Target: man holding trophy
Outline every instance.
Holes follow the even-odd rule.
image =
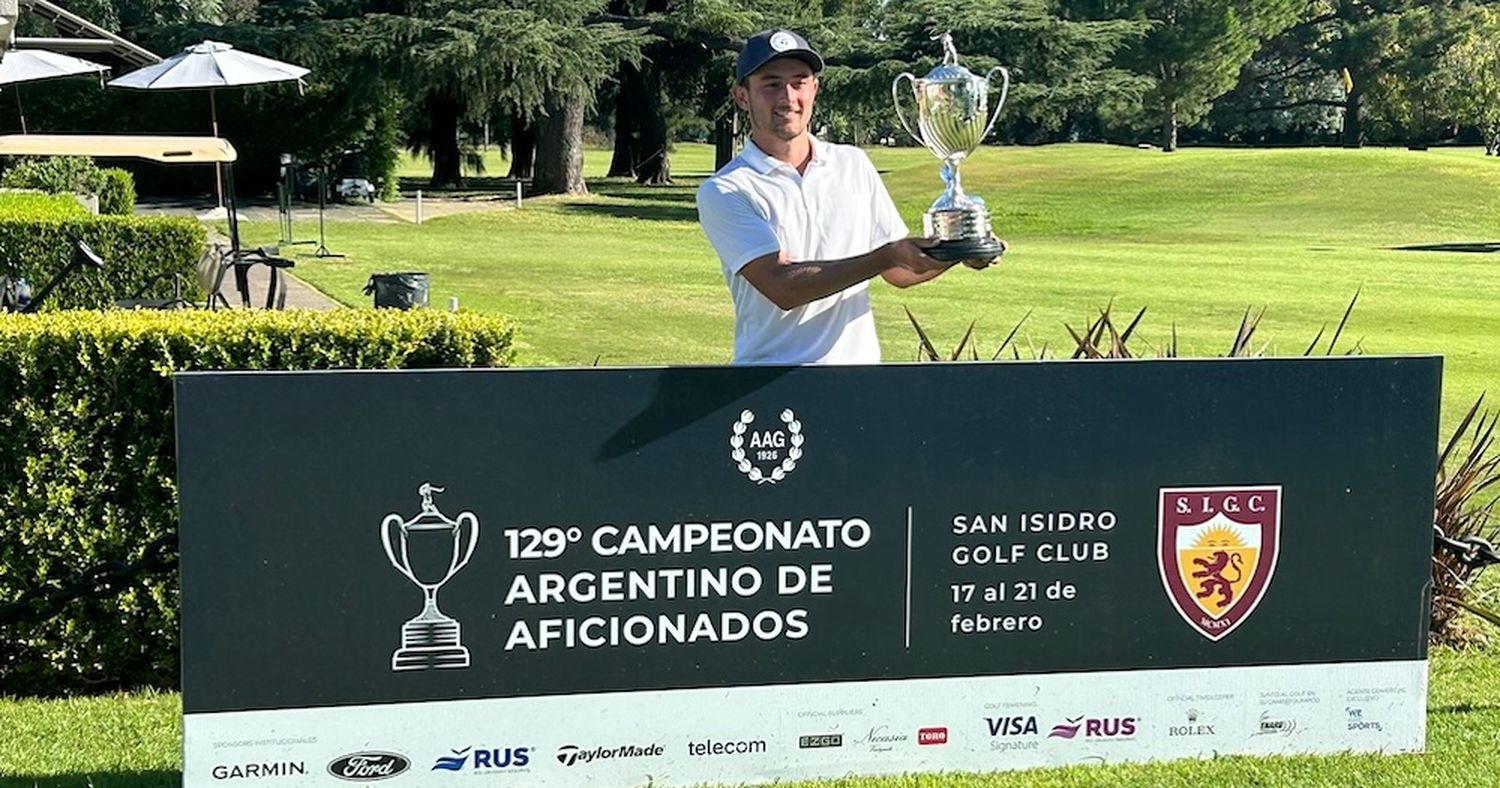
[[[943,174],[950,187],[924,218],[927,238],[912,239],[871,161],[860,148],[818,141],[809,131],[823,60],[799,34],[777,28],[752,35],[737,58],[733,101],[750,115],[751,135],[742,153],[702,185],[696,197],[701,223],[720,260],[735,307],[735,364],[867,364],[881,361],[868,295],[868,280],[878,275],[896,287],[908,287],[934,279],[958,261],[979,269],[999,258],[1006,246],[993,237],[982,201],[961,193],[956,165],[990,130],[984,119],[988,98],[987,81],[973,76],[960,84],[962,66],[934,69],[928,80],[915,80],[923,144],[945,161]]]

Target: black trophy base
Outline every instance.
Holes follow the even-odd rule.
[[[925,250],[926,254],[934,259],[947,263],[970,262],[979,262],[988,263],[998,258],[1004,249],[1001,243],[993,237],[979,239],[943,240],[935,246]]]

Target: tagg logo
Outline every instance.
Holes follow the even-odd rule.
[[[1158,561],[1161,578],[1170,600],[1184,620],[1205,637],[1216,642],[1229,634],[1252,614],[1271,582],[1280,549],[1281,486],[1251,487],[1168,488],[1160,490]]]
[[[286,761],[282,762],[264,762],[214,766],[211,773],[214,780],[263,779],[307,774],[305,763],[301,761]]]
[[[329,763],[327,769],[330,775],[342,780],[357,782],[375,782],[395,777],[408,771],[412,763],[405,756],[397,753],[380,751],[365,751],[342,756]]]
[[[922,746],[939,745],[944,745],[948,743],[949,737],[948,727],[925,727],[918,730],[917,739],[918,744]]]
[[[777,427],[752,428],[757,418],[753,410],[745,409],[732,427],[730,456],[737,469],[757,485],[780,483],[797,467],[797,463],[802,457],[805,440],[801,423],[790,408],[783,410],[780,415],[781,425]]]
[[[1260,713],[1257,728],[1253,736],[1278,735],[1289,738],[1297,728],[1296,719],[1274,716],[1267,710]]]
[[[467,748],[450,750],[451,755],[439,757],[430,771],[442,770],[456,772],[463,771],[470,767],[472,755],[472,771],[521,769],[529,764],[531,747],[489,748]]]
[[[611,748],[596,747],[591,749],[586,749],[573,745],[565,745],[559,748],[555,758],[564,766],[569,767],[582,764],[587,764],[600,760],[610,760],[632,758],[654,757],[661,756],[665,751],[661,745],[653,744],[644,746],[627,745]]]
[[[1138,717],[1099,718],[1068,718],[1065,722],[1053,726],[1047,738],[1075,739],[1081,734],[1083,738],[1093,740],[1122,739],[1133,737],[1137,731]]]

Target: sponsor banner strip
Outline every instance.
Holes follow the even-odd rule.
[[[830,683],[454,701],[288,710],[186,714],[184,785],[336,786],[357,783],[440,786],[477,774],[530,786],[739,783],[920,771],[987,771],[1082,763],[1138,761],[1234,754],[1282,754],[1421,751],[1425,743],[1426,661],[1404,661]]]

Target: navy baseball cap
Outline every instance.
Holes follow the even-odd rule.
[[[735,81],[743,84],[750,75],[772,60],[783,57],[794,57],[808,64],[815,74],[824,68],[824,61],[802,36],[792,31],[778,28],[761,31],[751,36],[740,52],[736,66]]]

